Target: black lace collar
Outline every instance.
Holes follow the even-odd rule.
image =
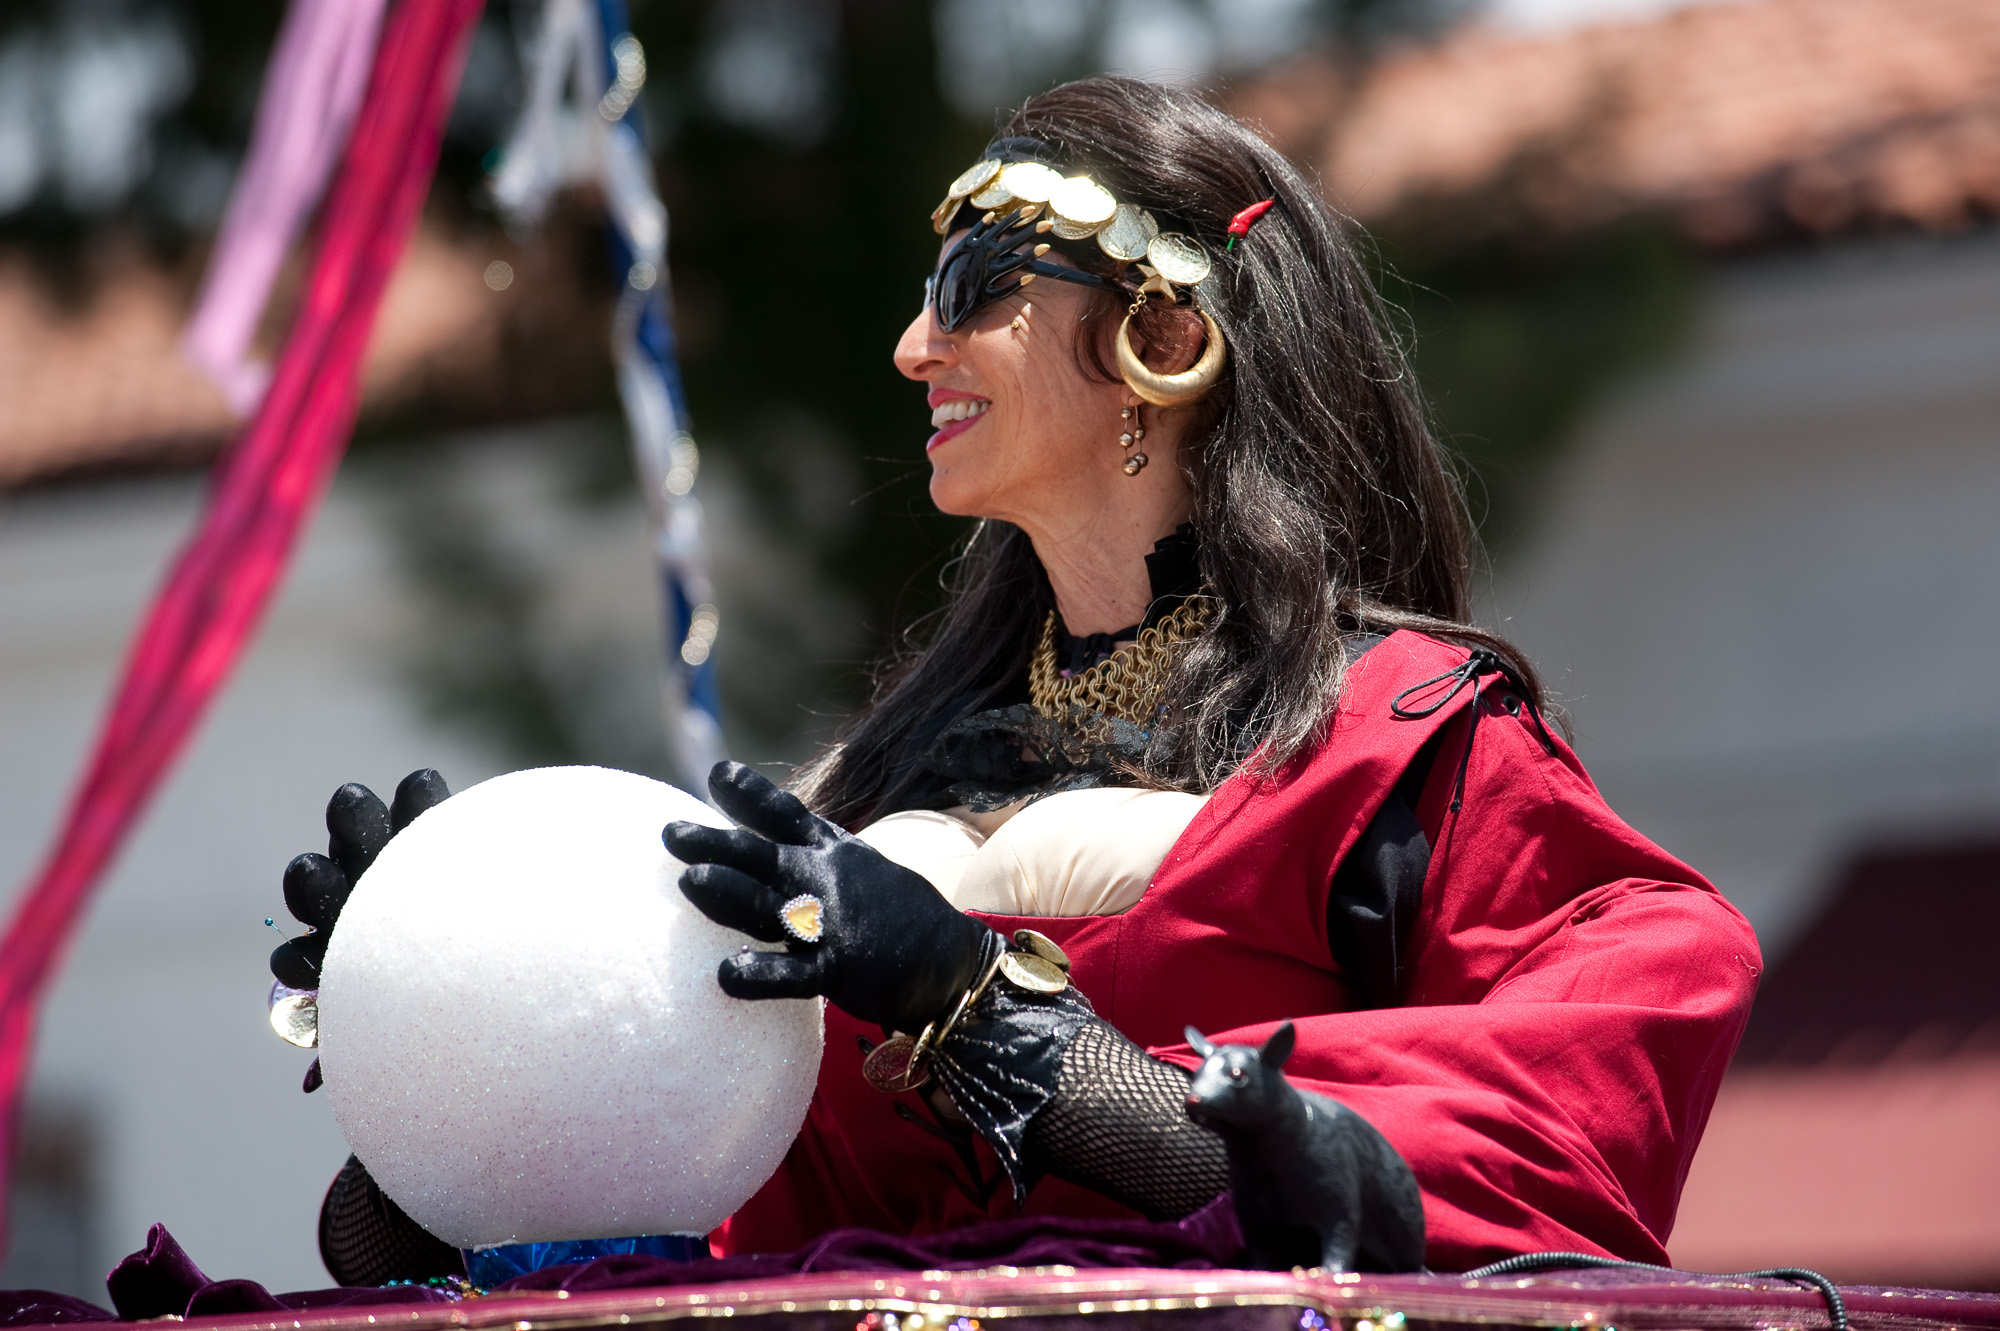
[[[1155,544],[1154,550],[1145,557],[1153,599],[1143,621],[1111,632],[1078,636],[1070,633],[1057,615],[1057,664],[1059,673],[1066,676],[1078,673],[1112,656],[1115,643],[1130,640],[1173,613],[1187,597],[1198,591],[1202,582],[1199,565],[1200,545],[1192,523],[1185,523]]]

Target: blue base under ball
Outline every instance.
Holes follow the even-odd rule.
[[[489,1289],[507,1280],[553,1265],[585,1262],[601,1256],[636,1254],[686,1261],[710,1256],[706,1238],[699,1235],[651,1235],[499,1245],[464,1251],[468,1277],[474,1285]]]

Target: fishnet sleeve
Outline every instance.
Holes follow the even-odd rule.
[[[1184,1108],[1190,1078],[1181,1069],[1154,1059],[1099,1017],[1076,989],[1047,997],[995,984],[947,1039],[935,1062],[937,1075],[958,1111],[994,1148],[1014,1185],[1018,1203],[1036,1178],[1049,1174],[1086,1186],[1155,1219],[1179,1218],[1200,1208],[1228,1188],[1226,1154],[1221,1138],[1188,1120]]]
[[[421,1228],[379,1188],[357,1157],[350,1156],[328,1190],[320,1213],[318,1237],[322,1259],[335,1281],[344,1286],[379,1286],[395,1281],[416,1281],[466,1273],[461,1252]]]
[[[1228,1188],[1227,1161],[1223,1139],[1186,1117],[1185,1103],[1191,1079],[1182,1068],[1153,1058],[1100,1018],[1082,1027],[1063,1055],[1054,1098],[1028,1122],[1025,1144],[1031,1166],[1097,1191],[1154,1219],[1178,1219],[1201,1208]]]

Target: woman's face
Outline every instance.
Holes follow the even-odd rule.
[[[927,398],[935,431],[927,442],[933,502],[945,513],[1007,520],[1035,534],[1070,535],[1103,516],[1106,504],[1122,506],[1164,485],[1186,489],[1167,449],[1150,447],[1151,464],[1136,476],[1125,475],[1119,437],[1126,424],[1120,409],[1137,401],[1121,381],[1106,382],[1085,370],[1079,359],[1079,323],[1100,296],[1076,284],[1042,278],[1019,292],[981,307],[953,333],[943,332],[929,306],[906,328],[895,350],[900,372],[931,387]],[[1145,445],[1156,444],[1150,427]],[[947,238],[946,253],[958,237]]]

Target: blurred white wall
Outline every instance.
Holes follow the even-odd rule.
[[[492,756],[473,752],[414,714],[390,674],[395,636],[408,627],[368,509],[341,485],[312,528],[264,630],[98,895],[42,1021],[30,1094],[57,1115],[83,1113],[94,1142],[95,1201],[89,1219],[94,1285],[72,1291],[104,1302],[101,1274],[162,1221],[212,1277],[248,1276],[280,1289],[325,1286],[314,1234],[319,1198],[347,1153],[323,1092],[306,1097],[298,1087],[311,1055],[279,1042],[265,1023],[266,955],[279,940],[261,921],[272,914],[298,933],[281,906],[280,871],[296,852],[324,848],[323,802],[342,781],[361,779],[386,792],[408,769],[434,764],[459,788],[498,770]],[[133,624],[196,513],[204,482],[189,477],[85,486],[0,500],[0,887],[9,901],[39,862],[93,735]],[[67,1278],[10,1266],[0,1284]]]
[[[582,419],[472,432],[401,453],[348,461],[311,527],[259,636],[98,893],[43,1017],[31,1086],[30,1163],[15,1178],[18,1231],[0,1271],[0,1287],[45,1286],[104,1301],[103,1274],[162,1221],[211,1277],[250,1277],[278,1290],[326,1286],[314,1236],[319,1200],[347,1153],[324,1094],[298,1090],[311,1056],[282,1043],[265,1024],[270,915],[297,934],[282,904],[280,874],[294,854],[324,848],[323,805],[339,783],[359,779],[386,795],[408,770],[438,766],[456,791],[519,763],[465,736],[499,734],[491,697],[451,699],[480,713],[446,726],[422,713],[414,680],[443,656],[462,669],[514,650],[561,699],[569,739],[621,766],[660,759],[658,586],[636,495],[580,496],[578,461],[601,447],[604,422]],[[0,901],[6,909],[41,861],[100,720],[135,623],[197,515],[207,479],[192,475],[0,494]],[[800,697],[850,630],[854,609],[754,512],[740,477],[724,464],[703,478],[725,619],[722,666],[746,690]],[[464,617],[452,601],[508,594],[474,581],[419,581],[412,566],[489,558],[527,589],[518,622]],[[738,752],[753,761],[797,755],[753,726]],[[777,724],[797,727],[798,705],[772,704]],[[803,460],[800,472],[844,497]]]
[[[1707,875],[1748,913],[1774,956],[1852,850],[1881,842],[1914,842],[2000,827],[2000,382],[2000,237],[1990,232],[1954,239],[1861,244],[1722,267],[1712,278],[1707,330],[1685,361],[1634,387],[1595,421],[1563,463],[1534,537],[1496,578],[1490,601],[1503,625],[1534,657],[1574,716],[1579,751],[1617,811]]]

